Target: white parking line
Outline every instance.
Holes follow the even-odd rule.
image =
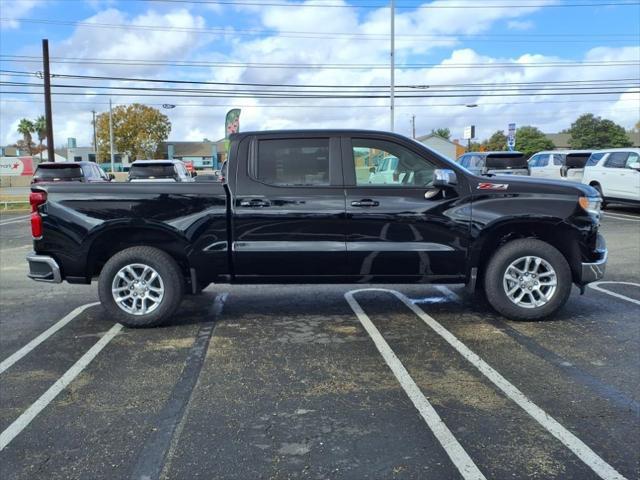
[[[344,297],[373,341],[376,347],[406,393],[452,461],[464,479],[469,480],[482,480],[486,478],[478,468],[439,416],[393,351],[358,303],[352,295],[362,291],[369,291],[377,289],[367,289],[347,292]]]
[[[59,379],[37,400],[26,410],[8,427],[0,434],[0,452],[4,449],[51,401],[74,380],[77,376],[120,331],[122,328],[122,324],[116,324],[95,344]]]
[[[385,292],[393,294],[418,316],[428,326],[439,335],[456,350],[509,398],[526,412],[550,433],[555,437],[603,479],[612,480],[621,480],[625,478],[577,437],[565,428],[558,422],[530,400],[518,389],[440,324],[404,295],[394,290],[372,288],[352,291],[344,295],[352,298],[354,293],[370,291]]]
[[[640,222],[640,217],[633,216],[616,213],[615,214],[609,213],[605,213],[603,218],[613,218],[613,219],[629,221]]]
[[[628,285],[633,286],[640,287],[640,284],[631,282],[609,281],[599,281],[587,285],[590,287],[600,292],[616,297],[635,304],[640,305],[640,300],[634,299],[629,297],[609,290],[604,288],[600,287],[600,285],[609,284]]]
[[[30,216],[24,216],[26,217],[13,218],[10,220],[0,222],[0,226],[2,226],[20,222],[24,222],[26,220],[30,218]]]
[[[49,328],[0,363],[0,373],[5,371],[35,348],[36,347],[71,321],[88,308],[99,304],[99,302],[95,302],[79,306]]]

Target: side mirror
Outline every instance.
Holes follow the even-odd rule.
[[[376,168],[375,166],[371,166],[369,169],[370,174],[371,173],[375,173],[376,172]]]
[[[640,171],[640,164],[639,162],[635,162],[628,165],[628,168],[635,169],[633,170]]]
[[[198,175],[198,173],[194,170],[191,174],[192,177],[197,177]]]
[[[433,186],[441,188],[451,187],[457,185],[457,179],[456,174],[453,170],[449,169],[436,169],[433,174]]]
[[[108,175],[109,181],[111,181],[115,180],[115,175],[113,173],[109,173]]]

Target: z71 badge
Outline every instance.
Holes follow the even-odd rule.
[[[501,190],[503,191],[508,189],[509,185],[509,184],[486,183],[479,183],[477,187],[477,189],[486,190]]]

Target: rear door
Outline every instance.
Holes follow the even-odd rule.
[[[394,137],[364,136],[343,139],[343,152],[346,192],[348,269],[355,281],[367,282],[394,281],[426,281],[464,276],[469,226],[468,219],[471,209],[461,201],[461,192],[466,188],[465,179],[459,175],[459,185],[454,189],[444,192],[430,187],[435,169],[451,167],[431,154],[417,149],[409,142],[404,144]],[[372,157],[382,152],[398,159],[394,182],[374,184],[362,181],[356,174],[360,162],[366,162],[365,150]]]
[[[529,161],[529,166],[530,176],[535,177],[545,177],[545,170],[544,168],[548,162],[549,154],[537,154],[532,157]]]
[[[628,169],[626,168],[627,160],[629,156],[629,152],[617,152],[610,153],[604,163],[604,168],[601,174],[600,182],[603,189],[603,194],[607,197],[622,198],[626,198],[626,184]]]
[[[243,139],[238,148],[236,178],[230,180],[235,182],[235,197],[233,201],[233,252],[236,277],[240,280],[257,276],[279,278],[285,281],[303,277],[305,282],[316,281],[321,282],[346,273],[346,250],[344,226],[345,204],[339,138],[325,135],[306,134],[302,136],[270,135],[259,135]]]
[[[624,173],[621,175],[622,179],[621,187],[623,198],[629,200],[640,201],[640,171],[637,170],[637,166],[640,162],[640,156],[634,152],[630,152],[627,158]]]

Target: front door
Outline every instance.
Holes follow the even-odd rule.
[[[449,164],[408,141],[404,143],[395,137],[368,136],[364,134],[357,138],[344,138],[342,151],[346,190],[348,268],[355,281],[368,282],[389,280],[424,281],[462,277],[465,273],[471,211],[468,196],[462,193],[468,188],[463,177],[459,176],[459,184],[453,189],[438,190],[431,187],[435,168],[450,168]],[[392,175],[392,182],[376,182],[374,177],[368,175],[372,160],[381,156],[398,158],[396,171]]]
[[[284,280],[305,277],[305,281],[312,281],[312,277],[321,282],[324,278],[344,274],[346,270],[346,249],[344,228],[345,200],[340,154],[340,139],[310,134],[302,138],[260,135],[243,140],[239,146],[238,165],[235,194],[233,201],[233,249],[235,274],[240,281],[244,277],[279,277]]]

